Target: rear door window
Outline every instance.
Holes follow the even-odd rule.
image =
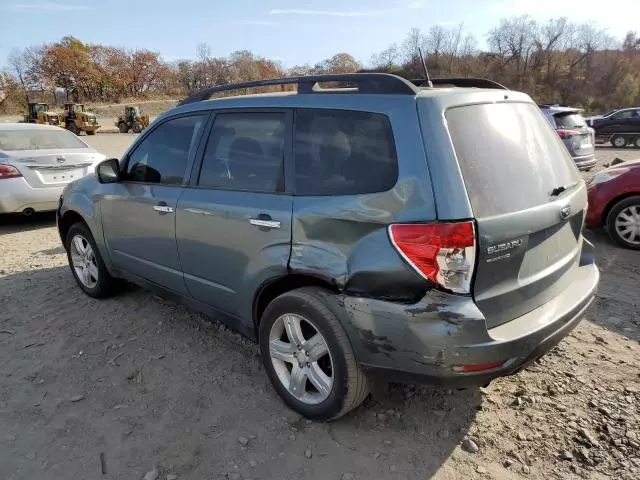
[[[614,114],[611,118],[614,120],[625,120],[630,119],[636,116],[636,114],[634,110],[627,110]]]
[[[295,190],[297,195],[319,196],[326,195],[348,195],[380,192],[388,190],[395,185],[398,175],[398,169],[395,144],[390,121],[385,115],[374,113],[356,111],[313,109],[300,109],[296,111],[294,146],[295,170]]]
[[[556,187],[572,185],[580,178],[573,162],[560,138],[550,126],[536,105],[524,103],[499,103],[462,106],[449,109],[445,114],[450,134],[464,179],[467,191],[475,216],[481,218],[519,211],[550,202],[554,197],[549,196]]]
[[[198,184],[202,186],[222,189],[272,193],[284,190],[284,176],[283,165],[287,123],[285,113],[225,113],[216,115],[205,151]]]

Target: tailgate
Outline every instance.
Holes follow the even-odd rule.
[[[470,105],[451,108],[446,112],[446,120],[477,225],[479,254],[473,287],[473,295],[490,328],[500,325],[531,311],[559,295],[569,286],[576,271],[582,245],[581,231],[586,207],[586,188],[561,140],[534,104],[505,102]]]

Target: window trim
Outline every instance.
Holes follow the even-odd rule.
[[[152,129],[148,128],[127,151],[120,163],[120,172],[124,175],[123,179],[120,183],[144,185],[149,185],[182,188],[186,186],[189,182],[191,177],[193,164],[203,142],[203,133],[207,128],[211,120],[211,112],[204,110],[199,110],[170,116],[157,123]],[[150,135],[163,125],[170,121],[193,116],[198,116],[203,117],[203,125],[196,141],[196,147],[189,155],[185,169],[185,173],[181,183],[177,184],[154,183],[129,180],[126,176],[131,155],[135,152],[146,139]]]
[[[202,137],[198,151],[192,168],[189,182],[184,186],[187,188],[202,189],[204,190],[277,195],[292,195],[294,178],[293,173],[293,119],[294,117],[292,108],[257,107],[255,108],[230,108],[226,109],[222,108],[210,111],[211,116]],[[251,189],[234,189],[215,186],[199,185],[199,179],[203,164],[204,156],[212,131],[215,126],[215,121],[218,115],[231,114],[253,114],[275,113],[284,115],[285,129],[284,157],[283,161],[284,189],[281,191],[271,191]]]
[[[324,197],[350,197],[368,195],[379,195],[393,190],[396,186],[400,177],[400,161],[392,119],[390,115],[386,113],[377,111],[345,108],[306,107],[299,107],[294,109],[294,118],[292,136],[292,174],[290,175],[292,182],[292,191],[294,196],[309,198],[315,197],[319,198]],[[373,192],[363,193],[331,193],[311,195],[297,192],[295,182],[296,176],[295,153],[295,127],[299,112],[313,110],[323,112],[329,112],[340,111],[338,112],[360,113],[383,116],[387,120],[391,136],[393,150],[395,153],[395,167],[396,173],[393,182],[389,188]]]

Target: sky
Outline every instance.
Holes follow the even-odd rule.
[[[607,29],[610,35],[621,39],[628,30],[640,30],[640,0],[612,0],[617,8],[606,8],[602,0],[309,0],[247,0],[235,1],[201,0],[0,0],[0,68],[13,49],[54,42],[66,35],[71,35],[87,43],[98,43],[127,48],[144,48],[159,52],[166,61],[196,57],[196,46],[202,42],[209,44],[213,56],[225,56],[236,50],[247,49],[258,55],[283,62],[284,67],[316,63],[339,52],[347,52],[363,63],[368,62],[372,54],[382,51],[394,42],[400,43],[413,26],[426,31],[432,25],[454,26],[463,23],[466,30],[474,34],[483,46],[488,31],[504,17],[528,14],[539,20],[566,16],[575,21],[592,21]]]

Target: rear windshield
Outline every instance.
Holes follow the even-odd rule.
[[[31,150],[58,149],[87,148],[87,146],[73,134],[63,129],[56,129],[52,130],[46,129],[32,129],[27,130],[4,130],[0,131],[0,150],[8,151]]]
[[[558,128],[565,129],[578,128],[585,127],[586,123],[584,119],[580,113],[574,112],[569,112],[565,113],[558,113],[554,114],[556,125]]]
[[[579,180],[579,175],[562,141],[546,120],[536,105],[524,103],[501,103],[463,106],[450,109],[446,112],[447,123],[475,217],[481,218],[524,210],[548,202],[554,198],[549,195],[555,187],[571,185]]]

